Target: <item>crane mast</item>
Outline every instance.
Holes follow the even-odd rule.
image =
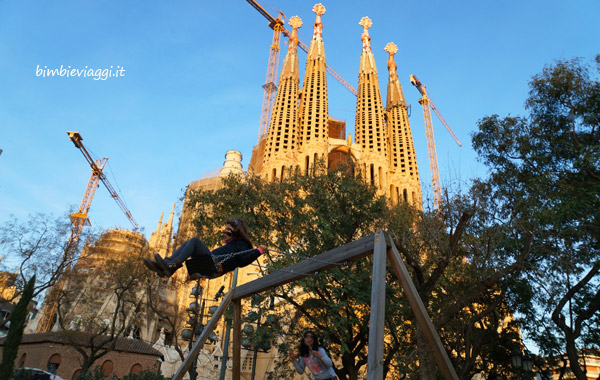
[[[49,332],[53,324],[55,319],[61,292],[64,286],[62,279],[70,271],[80,239],[82,230],[84,226],[90,226],[88,215],[89,210],[96,190],[99,186],[99,182],[102,181],[113,198],[124,212],[136,230],[138,226],[131,214],[110,183],[104,174],[103,170],[108,158],[103,158],[98,160],[94,160],[83,144],[81,135],[77,132],[67,132],[70,139],[82,153],[92,168],[92,173],[85,191],[84,195],[77,212],[70,215],[69,216],[72,223],[70,235],[68,239],[65,251],[62,272],[55,284],[49,291],[46,297],[46,304],[37,327],[37,333]]]
[[[93,173],[97,173],[98,176],[120,208],[124,212],[128,219],[136,230],[139,226],[126,206],[114,189],[103,172],[103,167],[98,166],[98,165],[92,158],[90,154],[82,143],[82,139],[81,135],[77,132],[67,132],[70,139],[74,144],[82,153],[92,168]]]
[[[271,21],[270,25],[273,29],[273,38],[270,49],[266,79],[265,84],[262,86],[264,90],[261,113],[258,141],[266,134],[269,124],[277,90],[277,86],[275,83],[278,73],[280,49],[280,40],[283,22],[280,17]]]
[[[258,143],[267,132],[277,89],[275,82],[278,74],[278,70],[280,50],[280,40],[281,34],[289,38],[290,33],[285,27],[282,17],[286,17],[279,10],[279,16],[275,18],[259,4],[254,0],[246,0],[253,7],[269,21],[269,25],[273,30],[273,37],[270,50],[265,84],[262,86],[264,90],[258,139]],[[355,96],[357,95],[357,91],[326,63],[326,71],[331,75]],[[298,45],[304,52],[308,52],[308,47],[302,42],[298,40]]]
[[[460,142],[440,113],[428,96],[425,85],[414,75],[410,75],[410,81],[417,89],[422,96],[419,102],[422,106],[427,141],[429,161],[431,175],[435,209],[438,211],[442,201],[441,188],[434,135],[431,114],[431,110],[432,108],[445,127],[459,146],[463,146]]]

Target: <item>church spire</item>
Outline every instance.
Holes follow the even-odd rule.
[[[283,62],[282,70],[280,75],[278,88],[269,128],[265,150],[264,160],[261,171],[268,180],[280,179],[286,175],[286,171],[291,170],[296,162],[295,155],[297,144],[298,115],[299,69],[297,50],[298,40],[298,30],[302,25],[302,21],[299,17],[295,16],[289,19],[289,25],[293,27],[289,40],[288,50]]]
[[[400,201],[409,202],[415,206],[420,207],[421,201],[421,189],[413,139],[408,117],[407,108],[401,85],[397,73],[397,66],[393,56],[399,51],[395,43],[388,43],[384,50],[389,53],[388,65],[389,75],[386,106],[390,148],[389,160],[390,170],[390,188],[389,197],[395,204]]]
[[[164,212],[162,212],[159,220],[156,232],[159,233],[161,231],[162,225],[162,220],[164,216]]]
[[[388,170],[387,154],[388,144],[384,112],[375,62],[371,49],[371,39],[367,30],[372,26],[372,21],[367,17],[363,17],[358,24],[364,28],[361,36],[362,44],[362,52],[360,60],[358,89],[355,126],[356,142],[362,147],[361,161],[363,165],[362,169],[366,180],[378,188],[381,192],[385,192],[387,188],[386,174]]]
[[[323,25],[320,18],[325,12],[325,7],[321,4],[316,4],[313,8],[316,18],[314,25],[313,35],[308,52],[304,80],[302,90],[299,114],[300,136],[300,153],[304,158],[303,162],[305,171],[314,164],[316,159],[325,159],[327,152],[329,115],[328,110],[328,100],[324,43],[322,37]]]
[[[389,58],[387,64],[389,72],[389,76],[387,92],[387,100],[386,109],[396,106],[401,106],[405,108],[406,104],[401,84],[400,84],[397,72],[397,64],[395,63],[394,56],[398,51],[398,48],[392,41],[385,46],[384,50],[389,53]]]
[[[172,227],[174,214],[176,203],[174,203],[173,206],[172,210],[169,217],[167,224],[167,228],[171,229],[172,231]]]

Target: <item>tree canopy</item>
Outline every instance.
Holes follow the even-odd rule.
[[[508,223],[515,234],[531,235],[531,252],[523,275],[510,284],[511,307],[518,313],[519,320],[528,338],[532,339],[546,356],[556,358],[566,351],[570,364],[570,368],[578,379],[586,379],[578,360],[582,349],[600,349],[600,248],[598,238],[600,234],[600,85],[597,74],[600,67],[600,56],[596,56],[596,69],[579,59],[561,60],[546,67],[530,81],[530,91],[526,104],[527,116],[489,116],[479,120],[479,131],[473,135],[473,146],[491,173],[490,177],[475,185],[497,209],[496,218]],[[507,241],[503,247],[509,255],[515,248]]]

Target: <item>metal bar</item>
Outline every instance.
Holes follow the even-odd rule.
[[[223,353],[219,377],[219,380],[225,380],[226,370],[228,358],[231,327],[232,326],[231,321],[227,321],[226,328],[223,349]],[[231,281],[231,287],[230,292],[234,291],[237,285],[238,271],[239,268],[235,268]]]
[[[229,305],[233,297],[233,288],[227,294],[218,308],[209,321],[191,350],[188,355],[172,378],[172,380],[182,380],[186,373],[192,365],[193,361],[195,361],[201,349],[208,337],[213,331],[216,326],[218,321]]]
[[[367,380],[383,380],[384,333],[385,317],[385,290],[386,268],[386,255],[387,247],[384,231],[379,231],[375,235],[373,258],[372,285],[371,294],[371,310],[369,328],[367,370]]]
[[[431,107],[434,111],[445,127],[454,139],[459,146],[463,146],[459,140],[454,133],[440,113],[435,105],[430,101],[430,103]]]

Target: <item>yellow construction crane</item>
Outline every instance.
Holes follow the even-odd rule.
[[[126,215],[136,230],[138,225],[125,205],[112,186],[103,172],[103,170],[108,158],[104,158],[94,161],[82,142],[83,139],[78,132],[67,132],[70,139],[82,153],[92,168],[92,173],[79,208],[77,212],[70,215],[71,223],[72,221],[71,232],[67,244],[64,273],[60,276],[55,286],[50,289],[46,298],[46,303],[39,323],[36,329],[38,333],[50,331],[54,322],[61,290],[63,285],[61,279],[70,269],[75,253],[75,249],[78,245],[83,227],[91,225],[87,215],[91,205],[92,200],[96,190],[99,186],[99,181],[102,181],[113,198]]]
[[[269,56],[266,81],[263,87],[264,91],[259,130],[258,141],[267,133],[273,105],[277,89],[275,82],[277,78],[279,61],[280,47],[280,38],[282,33],[289,38],[290,33],[285,27],[282,18],[286,16],[280,11],[278,17],[275,18],[254,0],[246,0],[252,6],[269,21],[269,25],[273,30],[273,37]],[[326,63],[326,71],[330,74],[356,97],[357,91]],[[298,40],[298,45],[304,52],[308,52],[308,47],[302,42]]]
[[[422,96],[419,102],[422,106],[426,133],[429,158],[430,170],[431,174],[434,199],[434,206],[437,211],[442,201],[441,188],[437,160],[437,156],[430,109],[433,109],[436,114],[459,146],[463,146],[462,145],[449,126],[433,103],[426,92],[426,87],[415,75],[410,75],[410,83],[415,86]]]

